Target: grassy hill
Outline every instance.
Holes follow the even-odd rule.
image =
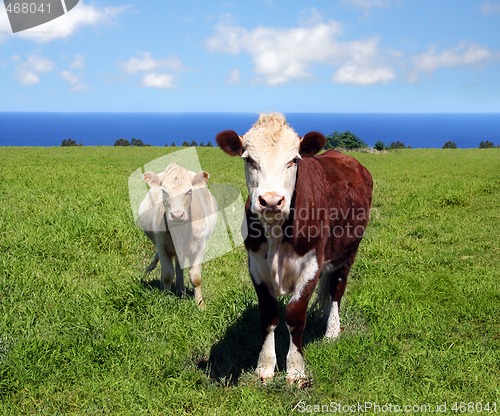
[[[368,167],[374,178],[374,209],[369,229],[350,277],[341,315],[345,331],[337,342],[323,342],[324,325],[315,310],[309,314],[305,339],[305,356],[313,384],[302,391],[285,383],[284,366],[288,337],[283,321],[277,333],[279,376],[265,387],[253,375],[260,344],[257,303],[246,265],[246,253],[242,247],[204,264],[202,288],[207,309],[199,312],[192,297],[178,298],[142,284],[142,271],[154,253],[151,244],[133,222],[128,193],[128,176],[136,169],[174,148],[2,148],[0,176],[0,413],[6,415],[35,414],[282,415],[368,402],[374,405],[412,406],[446,404],[449,412],[454,404],[492,409],[500,394],[500,312],[499,253],[500,150],[406,150],[382,154],[352,154]],[[242,162],[237,158],[229,158],[216,148],[198,148],[202,167],[211,174],[211,183],[231,183],[246,194]]]

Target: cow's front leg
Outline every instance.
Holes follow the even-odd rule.
[[[160,290],[163,291],[170,291],[171,287],[174,277],[174,270],[172,261],[172,257],[163,251],[158,251],[161,267]]]
[[[184,279],[183,270],[180,265],[178,258],[175,255],[175,266],[176,286],[175,284],[176,290],[176,295],[180,297],[184,293],[185,289],[184,284]]]
[[[273,378],[276,365],[275,341],[274,332],[279,322],[279,309],[277,299],[271,295],[267,286],[262,281],[259,285],[253,281],[258,298],[260,318],[260,323],[263,342],[255,372],[259,376],[261,380],[265,381]]]
[[[302,348],[302,340],[304,328],[305,328],[308,304],[317,281],[318,275],[313,275],[297,288],[288,305],[285,312],[285,317],[290,336],[290,343],[286,361],[287,371],[287,381],[290,383],[297,383],[302,386],[307,379],[305,369],[305,365]]]

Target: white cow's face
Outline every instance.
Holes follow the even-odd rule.
[[[324,145],[324,136],[319,133],[308,133],[302,140],[297,134],[286,122],[285,116],[279,114],[262,114],[252,128],[242,137],[231,131],[222,132],[217,137],[217,141],[222,150],[231,155],[241,155],[245,160],[246,181],[251,205],[251,211],[259,216],[264,222],[271,223],[285,219],[289,215],[291,200],[294,193],[297,173],[297,166],[302,156],[311,156],[318,152]]]
[[[147,172],[143,175],[145,180],[150,186],[157,186],[161,187],[166,218],[169,223],[184,223],[191,220],[191,212],[192,194],[195,189],[205,185],[208,178],[208,173],[202,171],[196,174],[181,167],[175,164],[170,164],[163,173],[158,174]]]
[[[190,182],[179,185],[182,186],[170,187],[164,186],[162,190],[163,194],[163,202],[166,214],[167,221],[174,223],[183,223],[189,221],[191,216],[190,210],[192,199],[192,195],[193,189]]]

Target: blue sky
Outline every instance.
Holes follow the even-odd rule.
[[[0,111],[151,111],[156,112],[223,111],[251,112],[268,111],[297,112],[500,112],[500,0],[494,0],[269,0],[236,1],[226,0],[185,1],[147,0],[133,2],[124,0],[80,0],[79,4],[65,15],[44,25],[12,34],[3,2],[0,6]]]

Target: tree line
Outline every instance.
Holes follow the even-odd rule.
[[[326,142],[325,149],[334,149],[357,150],[370,147],[358,136],[350,131],[339,132],[335,131],[326,137]],[[410,149],[411,145],[405,145],[405,143],[398,140],[394,141],[387,145],[379,139],[375,143],[373,148],[378,151],[400,149]],[[115,141],[114,146],[134,146],[138,147],[147,146],[152,146],[149,144],[145,144],[142,140],[134,138],[129,140],[121,138]],[[213,147],[212,141],[198,143],[194,140],[190,141],[185,141],[180,145],[183,147]],[[78,143],[72,139],[64,139],[60,145],[64,147],[69,146],[83,146],[83,143]],[[479,148],[496,148],[500,147],[489,140],[480,141]],[[449,140],[444,143],[442,149],[454,149],[458,147],[454,141]],[[165,147],[177,147],[174,141],[169,145],[165,143]]]
[[[330,135],[326,136],[326,142],[325,149],[336,149],[357,150],[370,147],[358,136],[350,131],[339,132],[335,131]],[[394,141],[387,145],[379,139],[374,145],[374,149],[379,151],[396,149],[411,148],[411,146],[407,145],[400,141]]]
[[[359,136],[349,131],[340,132],[335,131],[326,137],[327,141],[326,142],[325,149],[336,149],[357,150],[369,147]],[[378,139],[375,143],[373,148],[378,151],[400,149],[411,149],[411,145],[406,145],[402,142],[398,140],[394,141],[387,145]],[[495,145],[492,141],[487,140],[480,142],[479,148],[491,148],[500,147],[500,145]],[[454,149],[458,147],[454,141],[449,140],[445,142],[442,148],[445,149]]]

